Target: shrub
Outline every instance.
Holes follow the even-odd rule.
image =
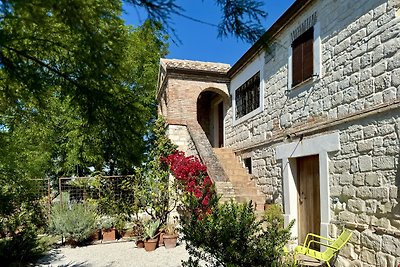
[[[196,216],[192,216],[189,220],[183,221],[182,226],[182,232],[187,243],[187,247],[190,257],[188,261],[183,263],[186,266],[198,266],[199,261],[202,260],[213,266],[285,266],[281,260],[283,256],[282,246],[287,243],[290,237],[290,227],[286,228],[280,228],[274,223],[269,224],[264,230],[262,224],[265,220],[257,220],[251,203],[240,204],[232,202],[223,204],[216,208],[212,214],[205,217],[201,220],[197,220]]]
[[[96,224],[97,218],[95,210],[91,207],[87,205],[80,203],[76,203],[78,204],[73,204],[69,207],[57,205],[52,208],[52,212],[50,224],[50,230],[52,233],[60,235],[64,237],[68,240],[74,241],[78,243],[81,243],[89,238],[94,232],[96,228]]]
[[[37,259],[45,253],[48,249],[49,245],[44,242],[40,242],[40,241],[37,237],[35,229],[30,228],[26,228],[20,232],[19,232],[11,237],[4,238],[0,238],[0,261],[3,266],[25,266],[29,263]]]

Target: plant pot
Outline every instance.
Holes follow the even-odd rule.
[[[164,237],[164,244],[166,249],[168,249],[176,247],[177,243],[177,241],[178,235],[170,235],[164,234],[163,239]]]
[[[91,240],[93,241],[97,241],[101,239],[101,230],[99,230],[97,229],[90,237]]]
[[[144,248],[144,241],[142,240],[137,240],[136,243],[137,248]]]
[[[149,239],[145,241],[144,242],[144,247],[146,251],[151,252],[149,251],[154,251],[156,248],[157,247],[158,239]]]
[[[103,241],[111,241],[116,240],[116,229],[112,228],[114,229],[108,229],[102,230]]]
[[[161,232],[159,234],[158,244],[159,248],[160,246],[164,246],[164,241],[163,236],[164,238],[165,233]]]

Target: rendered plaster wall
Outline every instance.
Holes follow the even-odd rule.
[[[235,122],[232,109],[228,110],[225,121],[226,129],[225,143],[240,155],[252,156],[253,174],[264,193],[279,203],[284,203],[284,196],[282,178],[283,162],[276,159],[276,147],[291,141],[287,134],[293,135],[293,142],[298,142],[300,135],[307,139],[323,134],[340,133],[340,150],[328,153],[329,194],[330,216],[329,233],[334,236],[343,224],[354,229],[354,235],[350,243],[341,253],[348,261],[340,261],[340,265],[370,266],[395,266],[400,260],[400,200],[399,139],[400,107],[400,4],[398,0],[351,1],[328,0],[316,1],[277,35],[269,53],[265,53],[264,63],[259,65],[264,86],[264,105],[262,111],[239,123]],[[291,45],[290,33],[300,24],[315,12],[318,18],[315,26],[319,30],[314,42],[320,42],[320,73],[309,82],[288,90],[288,67]],[[246,74],[246,67],[239,75]]]

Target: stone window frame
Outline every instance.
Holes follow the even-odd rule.
[[[265,88],[264,69],[264,61],[265,53],[264,51],[259,54],[249,63],[237,74],[231,79],[230,86],[230,90],[232,105],[232,114],[233,126],[237,125],[261,113],[264,109],[264,92]],[[240,87],[242,85],[253,76],[258,72],[260,73],[260,90],[259,99],[260,99],[258,108],[239,118],[237,118],[236,109],[236,92]]]
[[[314,69],[313,64],[313,53],[314,27],[311,27],[303,33],[292,42],[292,87],[293,87],[311,78],[312,78]]]
[[[321,63],[321,49],[320,22],[318,21],[307,30],[313,28],[313,44],[312,42],[313,50],[313,75],[299,83],[293,85],[293,49],[292,45],[294,41],[295,41],[303,35],[301,35],[293,41],[288,49],[288,77],[287,84],[288,90],[292,90],[301,87],[302,85],[314,82],[321,78],[321,72],[322,68]]]
[[[238,119],[252,112],[260,107],[260,71],[258,71],[250,78],[236,90],[235,98],[236,106],[235,112]]]

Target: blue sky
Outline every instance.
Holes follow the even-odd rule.
[[[174,29],[181,42],[180,44],[170,43],[168,58],[195,60],[226,63],[233,65],[252,45],[243,42],[233,37],[218,38],[217,28],[215,27],[193,21],[177,15],[172,17],[173,24],[171,25]],[[181,6],[184,10],[184,15],[213,24],[218,24],[221,17],[221,13],[218,7],[215,5],[213,0],[177,0],[177,4]],[[295,0],[265,0],[265,4],[264,9],[269,13],[263,24],[266,30],[280,17]],[[145,14],[128,6],[124,6],[126,13],[123,17],[127,24],[137,25],[145,20],[146,16]]]

